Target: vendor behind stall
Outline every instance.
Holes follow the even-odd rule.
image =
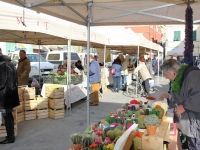
[[[75,67],[79,69],[80,70],[84,70],[84,66],[83,68],[81,60],[79,60],[75,63]]]

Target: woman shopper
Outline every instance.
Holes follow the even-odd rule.
[[[143,96],[145,97],[150,95],[149,91],[150,91],[149,81],[151,78],[151,76],[148,70],[146,65],[145,64],[145,60],[144,56],[141,56],[139,59],[139,63],[137,67],[135,68],[134,73],[135,74],[137,74],[139,72],[142,77],[143,81],[142,83],[144,90],[144,94]]]
[[[170,94],[166,93],[161,94],[159,99],[162,100],[165,98],[169,98],[171,94],[170,108],[174,108],[174,121],[177,125],[177,126],[181,131],[181,132],[187,136],[188,149],[191,150],[200,150],[200,108],[199,110],[200,102],[199,98],[200,96],[200,71],[198,68],[190,66],[191,65],[183,65],[173,59],[171,59],[164,61],[164,62],[160,67],[160,68],[163,72],[166,78],[170,80],[171,82],[171,90]]]
[[[112,69],[116,70],[115,71],[115,73],[113,73],[113,77],[114,87],[114,91],[112,92],[119,92],[120,88],[121,90],[120,85],[120,81],[122,68],[121,61],[119,58],[119,57],[115,59],[112,65]]]

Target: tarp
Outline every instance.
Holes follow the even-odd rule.
[[[175,48],[172,50],[167,52],[167,55],[180,56],[184,56],[185,45],[182,45],[182,46]],[[199,53],[197,52],[193,52],[193,56],[199,56]]]
[[[60,18],[80,24],[86,25],[88,12],[87,9],[87,4],[92,5],[92,15],[91,26],[122,25],[148,25],[153,24],[151,25],[159,24],[163,25],[164,24],[185,24],[185,11],[187,4],[185,0],[39,0],[26,0],[26,5],[23,0],[0,0],[2,1],[20,6],[24,6],[28,8]],[[200,0],[195,0],[194,2],[190,2],[194,12],[193,17],[194,23],[200,23]],[[91,4],[88,2],[93,2]]]

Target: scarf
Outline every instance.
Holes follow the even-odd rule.
[[[180,95],[181,87],[182,78],[185,70],[186,69],[188,65],[182,65],[182,66],[178,71],[178,73],[174,81],[174,83],[173,81],[171,85],[172,91],[172,92],[177,94]]]

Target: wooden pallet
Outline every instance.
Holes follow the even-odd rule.
[[[49,117],[53,119],[55,119],[64,118],[65,116],[65,109],[49,109]]]
[[[25,111],[24,110],[24,101],[20,101],[20,105],[16,107],[18,113],[21,112]]]
[[[48,98],[38,97],[36,97],[37,106],[37,110],[38,109],[48,108]]]
[[[28,88],[28,86],[26,85],[22,86],[18,86],[18,90],[19,100],[22,101],[23,101],[24,97],[23,99],[24,88]]]
[[[29,111],[25,111],[25,120],[31,120],[36,119],[36,110],[33,110]]]
[[[31,87],[27,88],[24,88],[23,99],[26,100],[35,99],[35,87]]]
[[[45,93],[47,97],[55,99],[54,98],[56,99],[60,98],[64,98],[64,88],[63,87],[59,87],[55,88],[49,87],[47,86],[45,90]]]
[[[64,98],[58,99],[50,99],[49,97],[49,108],[56,109],[64,109]]]
[[[37,118],[37,119],[48,118],[49,116],[49,112],[48,108],[44,108],[46,109],[38,109],[36,110],[37,114],[36,112]]]
[[[24,101],[24,109],[25,111],[30,110],[35,110],[37,107],[37,101],[35,100],[26,100],[28,101]]]
[[[16,122],[19,123],[25,121],[25,112],[24,111],[22,112],[18,112],[17,114],[17,118]]]

